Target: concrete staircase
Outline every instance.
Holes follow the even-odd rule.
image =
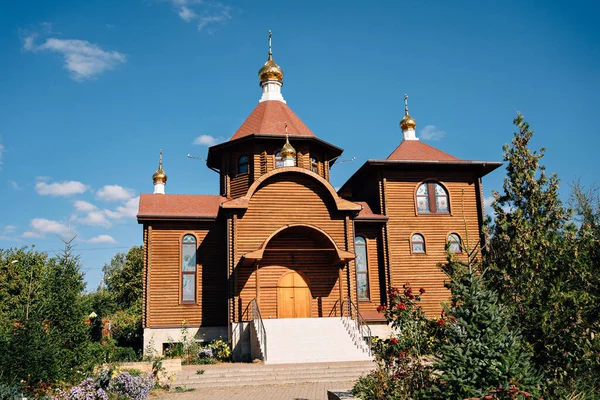
[[[285,319],[271,319],[263,321],[266,333],[267,343],[267,358],[264,364],[308,363],[352,361],[369,361],[373,359],[366,344],[353,321],[346,318],[333,317],[335,318],[307,318]]]
[[[358,362],[323,363],[267,365],[261,364],[239,363],[208,365],[196,365],[184,366],[182,371],[178,371],[171,388],[179,387],[192,388],[212,388],[293,384],[324,382],[346,384],[356,381],[360,376],[366,374],[375,368],[375,363],[371,361],[360,361]],[[200,375],[197,371],[203,371]]]

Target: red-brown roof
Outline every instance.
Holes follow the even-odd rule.
[[[215,218],[218,214],[220,204],[229,199],[216,195],[195,195],[173,194],[142,194],[140,197],[139,211],[137,215],[138,219],[148,219],[155,218],[159,219],[172,218]]]
[[[388,220],[389,218],[384,215],[380,214],[375,214],[372,210],[367,202],[359,201],[355,201],[355,203],[359,204],[362,206],[362,210],[361,210],[356,218],[358,220],[364,219],[367,220],[375,220],[373,219],[382,220]]]
[[[387,160],[392,160],[403,161],[407,160],[414,161],[459,161],[459,159],[420,141],[416,140],[404,140],[387,158]]]
[[[311,130],[302,122],[286,104],[280,101],[269,100],[259,103],[245,121],[229,140],[233,140],[253,134],[276,134],[281,135],[286,133],[285,128],[285,123],[288,123],[288,133],[293,136],[306,136],[315,137]]]

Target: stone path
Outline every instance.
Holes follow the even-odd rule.
[[[353,386],[354,381],[343,383],[338,382],[330,383],[323,382],[311,383],[304,383],[280,385],[254,386],[247,386],[223,388],[200,388],[193,391],[180,393],[172,391],[153,394],[152,397],[156,399],[167,400],[175,399],[188,400],[268,400],[327,400],[327,390],[347,390]]]

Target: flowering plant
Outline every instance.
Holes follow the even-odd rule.
[[[202,359],[203,358],[213,358],[213,350],[210,348],[203,348],[199,350],[198,354],[198,358]]]
[[[88,379],[83,380],[79,385],[71,387],[68,391],[61,390],[56,397],[57,400],[108,400],[108,396],[107,392],[103,389],[91,378],[86,378]]]
[[[110,393],[115,393],[118,397],[122,397],[133,400],[144,400],[148,398],[150,392],[154,386],[154,380],[151,374],[148,373],[137,376],[133,376],[128,372],[122,372],[116,376],[111,380],[108,388]]]

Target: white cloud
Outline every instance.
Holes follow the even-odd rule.
[[[3,161],[3,154],[5,151],[4,147],[0,142],[0,170],[2,169]]]
[[[139,204],[139,195],[126,201],[123,205],[119,206],[114,210],[104,210],[107,216],[113,219],[131,218],[135,218],[137,215]]]
[[[33,52],[45,51],[59,53],[64,57],[64,68],[70,72],[72,79],[79,81],[83,81],[100,75],[104,72],[115,68],[126,61],[126,55],[116,51],[105,51],[100,46],[91,43],[85,40],[48,38],[43,44],[36,45],[35,40],[38,34],[30,34],[23,39],[23,50]]]
[[[21,188],[18,184],[18,183],[12,180],[8,180],[8,182],[13,189],[19,191],[17,190],[21,190]]]
[[[8,234],[12,233],[16,231],[17,227],[12,225],[5,225],[4,227],[3,225],[2,232],[4,234]]]
[[[77,181],[66,181],[50,183],[46,182],[47,178],[43,177],[38,177],[37,179],[38,181],[35,187],[36,192],[41,195],[62,196],[70,196],[75,194],[79,194],[83,193],[89,189],[89,186]]]
[[[197,24],[198,31],[202,31],[207,25],[217,23],[223,23],[231,19],[230,11],[231,9],[230,7],[220,3],[211,3],[211,6],[204,11],[203,15],[198,18],[198,26]]]
[[[88,202],[80,200],[78,200],[74,202],[75,209],[79,212],[84,212],[88,213],[97,210],[96,206]]]
[[[16,238],[13,238],[8,236],[0,235],[0,241],[20,241]]]
[[[187,22],[191,21],[197,17],[197,15],[193,10],[188,7],[184,6],[182,6],[179,11],[178,14],[181,19]]]
[[[447,133],[433,125],[427,125],[420,131],[420,135],[419,136],[425,140],[430,140],[434,141],[439,140],[446,136]]]
[[[87,243],[99,243],[112,244],[116,244],[117,242],[114,238],[109,235],[103,234],[102,234],[87,240]]]
[[[94,226],[110,227],[111,223],[106,217],[105,213],[101,211],[91,211],[84,217],[77,217],[76,220],[80,223],[85,225]]]
[[[30,223],[32,231],[25,232],[22,236],[24,238],[43,238],[47,234],[54,234],[63,235],[69,233],[69,228],[64,224],[58,221],[41,218],[33,218]]]
[[[127,188],[117,185],[105,185],[104,187],[96,192],[96,196],[101,200],[106,201],[125,201],[132,198],[136,193],[131,189]]]
[[[496,216],[494,209],[492,207],[495,201],[495,199],[493,196],[489,196],[484,198],[484,206],[485,214],[488,215],[493,218]],[[511,212],[512,208],[510,205],[506,205],[502,207],[502,209],[505,213]]]
[[[209,146],[209,147],[219,143],[222,142],[223,139],[219,137],[219,138],[214,137],[209,135],[200,135],[194,139],[193,144],[200,145]]]

